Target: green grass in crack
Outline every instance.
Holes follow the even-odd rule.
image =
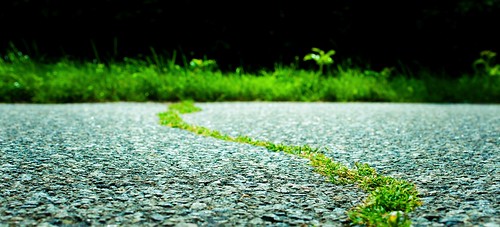
[[[338,184],[355,184],[362,189],[369,193],[363,203],[347,211],[350,222],[355,225],[374,226],[411,226],[409,215],[407,214],[422,204],[418,196],[415,184],[407,181],[377,174],[377,172],[367,164],[356,163],[355,168],[351,169],[344,165],[331,159],[322,153],[317,148],[313,148],[307,145],[301,146],[291,146],[283,144],[277,144],[266,141],[259,141],[246,136],[233,137],[211,129],[186,123],[180,116],[180,114],[192,113],[202,110],[196,107],[192,101],[183,101],[185,102],[171,104],[167,111],[159,114],[161,124],[174,128],[180,128],[201,135],[233,142],[243,143],[262,147],[275,152],[281,152],[309,159],[316,172],[325,176],[333,183]]]

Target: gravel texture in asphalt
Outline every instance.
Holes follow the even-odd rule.
[[[380,173],[416,183],[424,204],[411,214],[413,226],[500,226],[500,105],[434,104],[347,103],[243,103],[197,103],[204,111],[182,116],[187,122],[218,130],[234,136],[245,135],[258,139],[288,144],[301,145],[308,144],[312,146],[328,149],[325,154],[351,167],[357,161],[370,164]]]
[[[100,226],[104,225],[137,226],[268,226],[327,225],[336,226],[345,225],[346,211],[361,202],[366,194],[353,185],[337,186],[327,182],[325,178],[313,172],[307,161],[287,154],[269,152],[261,148],[203,137],[184,131],[161,126],[156,113],[167,111],[167,103],[102,103],[98,104],[0,104],[0,226]],[[223,131],[232,131],[236,129],[245,134],[255,132],[262,120],[273,126],[266,136],[283,133],[282,138],[294,139],[288,124],[276,125],[284,120],[279,112],[274,113],[276,118],[246,115],[260,106],[266,110],[268,104],[234,104],[242,113],[233,112],[231,104],[212,105],[202,105],[208,111],[190,116],[217,120],[217,127]],[[490,223],[498,207],[494,205],[490,194],[483,194],[483,207],[481,211]],[[317,137],[313,124],[307,129],[301,129],[305,136]],[[301,121],[300,116],[294,115],[286,119]],[[231,118],[219,119],[229,114],[237,114]],[[483,180],[485,184],[491,184],[493,178]],[[318,107],[311,104],[311,114]]]

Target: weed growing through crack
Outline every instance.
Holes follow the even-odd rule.
[[[271,151],[277,152],[281,152],[309,159],[316,172],[325,176],[333,183],[338,184],[355,184],[370,194],[363,203],[347,211],[350,222],[355,225],[376,226],[410,226],[411,222],[408,213],[423,203],[419,200],[415,184],[403,180],[385,176],[378,175],[375,170],[366,164],[356,163],[354,169],[350,169],[346,166],[333,160],[322,153],[317,148],[313,148],[307,145],[299,146],[291,146],[283,144],[276,144],[266,141],[259,141],[246,136],[233,137],[201,126],[191,125],[182,120],[180,114],[191,113],[201,111],[192,101],[186,101],[184,102],[171,104],[166,112],[159,113],[160,123],[170,127],[183,129],[194,133],[200,135],[221,139],[226,141],[242,143],[263,147]]]

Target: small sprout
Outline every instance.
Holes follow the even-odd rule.
[[[199,59],[192,59],[190,63],[190,65],[192,68],[197,67],[201,67],[203,64],[203,60]]]
[[[208,60],[196,59],[192,59],[189,64],[192,70],[208,70],[210,71],[216,68],[217,66],[217,64],[215,60]]]
[[[334,62],[331,56],[335,54],[335,51],[334,50],[330,50],[327,52],[326,53],[322,50],[318,48],[312,48],[312,51],[317,53],[311,53],[304,56],[303,60],[306,61],[310,60],[314,60],[319,67],[319,73],[321,74],[323,71],[323,66],[326,65],[330,65]]]
[[[491,76],[500,76],[500,64],[493,65],[494,63],[494,58],[496,57],[496,53],[492,51],[488,50],[485,50],[480,52],[480,58],[475,61],[474,60],[473,67],[477,73],[485,74]],[[477,67],[481,65],[483,66],[481,67]]]

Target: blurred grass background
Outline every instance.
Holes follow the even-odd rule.
[[[425,102],[448,103],[500,103],[500,73],[495,70],[496,65],[482,52],[477,61],[470,65],[476,69],[474,74],[451,77],[443,73],[439,75],[424,69],[417,72],[411,72],[402,67],[385,68],[379,72],[348,64],[348,61],[330,65],[322,72],[298,67],[298,61],[290,64],[277,63],[273,69],[264,69],[254,72],[247,72],[240,66],[233,72],[223,72],[218,70],[216,60],[208,59],[188,59],[184,56],[177,57],[175,52],[170,56],[160,56],[151,48],[151,56],[132,58],[124,58],[120,60],[105,60],[97,58],[93,61],[84,61],[65,58],[49,61],[41,59],[33,59],[13,47],[0,57],[0,102],[60,103],[75,102],[144,101],[168,101],[191,100],[200,102],[223,101],[323,101],[346,102],[364,101],[371,102]]]

